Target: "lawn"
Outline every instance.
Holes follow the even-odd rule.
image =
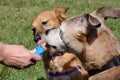
[[[120,1],[118,0],[0,0],[0,37],[0,41],[9,44],[18,44],[23,45],[27,48],[29,49],[33,49],[35,46],[35,42],[34,44],[33,37],[31,27],[31,23],[34,16],[41,12],[45,10],[49,10],[55,8],[53,7],[58,7],[69,6],[70,8],[67,14],[67,17],[69,17],[85,13],[91,12],[96,9],[103,6],[108,6],[119,7],[120,9]],[[42,61],[39,61],[36,65],[32,66],[29,68],[21,70],[17,70],[12,68],[5,67],[7,66],[0,65],[0,80],[46,80],[44,69],[43,65],[44,65]],[[112,19],[108,19],[110,20],[107,20],[107,25],[110,26],[110,27],[117,38],[120,39],[120,19],[116,20]]]

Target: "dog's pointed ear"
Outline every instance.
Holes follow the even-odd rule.
[[[108,7],[103,7],[101,8],[100,8],[94,12],[92,13],[96,13],[94,14],[102,17],[104,18],[105,21],[107,18],[112,18],[117,19],[115,18],[120,18],[120,8]]]
[[[53,9],[59,20],[61,22],[66,19],[66,12],[68,11],[69,7],[60,7],[62,8],[58,7],[60,8],[55,8]]]

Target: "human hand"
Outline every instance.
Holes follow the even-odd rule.
[[[34,54],[36,50],[35,49],[30,51],[31,50],[27,50],[24,46],[20,45],[5,45],[2,55],[1,53],[0,56],[2,57],[2,61],[1,62],[6,65],[11,67],[20,68],[25,68],[30,66],[31,65],[35,64],[37,60],[38,61],[42,59],[41,56],[39,56],[35,54]]]

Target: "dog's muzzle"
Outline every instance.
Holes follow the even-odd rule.
[[[37,43],[40,39],[41,41],[41,35],[37,34],[34,38],[34,41]]]

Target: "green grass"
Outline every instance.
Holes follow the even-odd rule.
[[[110,6],[119,7],[120,9],[120,1],[118,0],[0,0],[0,37],[0,41],[5,43],[12,44],[21,44],[25,46],[26,48],[31,49],[35,47],[35,44],[33,40],[33,37],[31,29],[31,23],[34,16],[40,12],[45,10],[49,10],[55,7],[59,7],[68,6],[70,7],[70,9],[67,14],[68,17],[74,16],[79,14],[91,12],[96,9],[103,6]],[[6,67],[7,66],[0,65],[0,80],[45,80],[45,74],[42,60],[35,65],[29,68],[21,70],[18,70]],[[107,24],[112,30],[117,38],[120,39],[120,19],[116,20],[111,19],[107,20]]]

